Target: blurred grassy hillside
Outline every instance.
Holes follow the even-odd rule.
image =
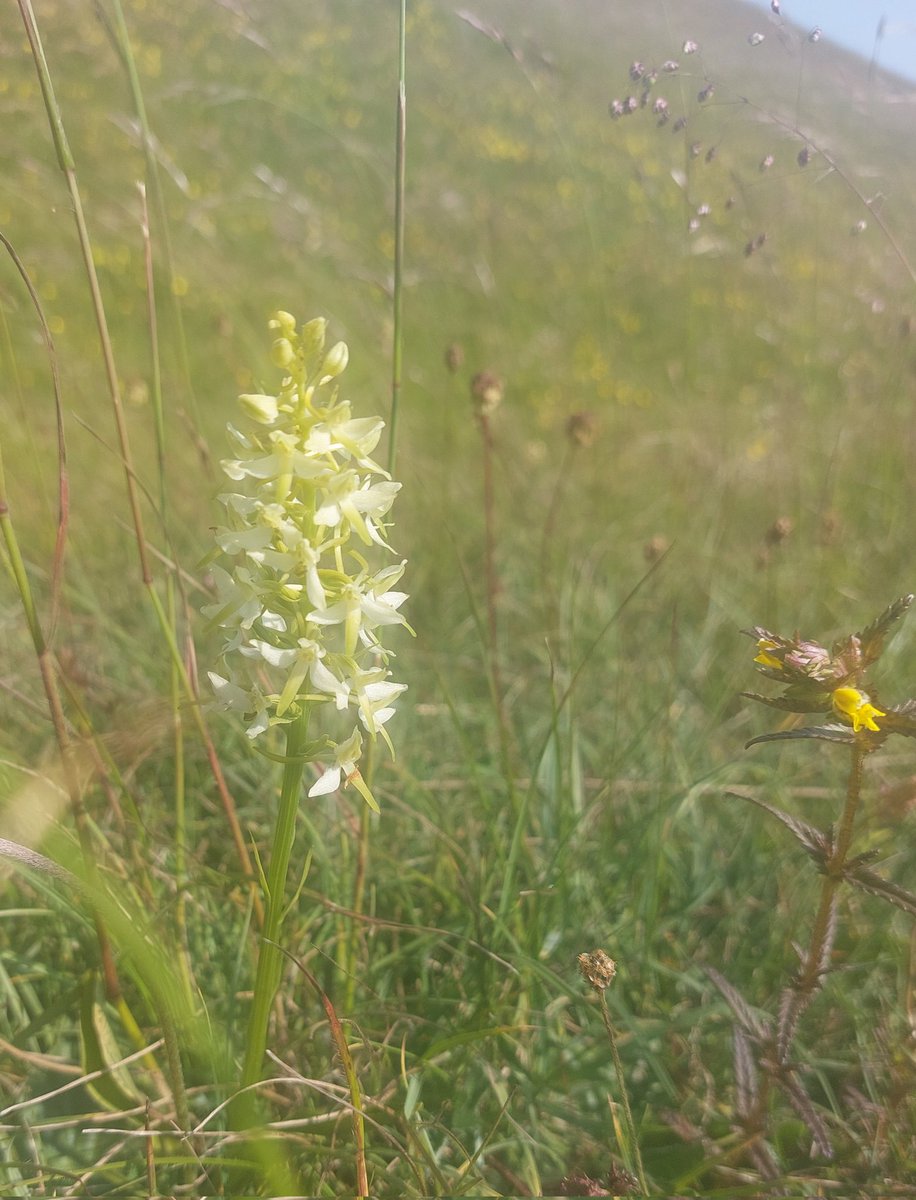
[[[734,3],[643,6],[638,13],[601,3],[488,3],[483,11],[424,0],[410,5],[405,394],[399,469],[407,481],[398,541],[410,551],[420,651],[460,631],[467,602],[453,585],[461,556],[476,571],[480,539],[476,438],[467,400],[469,376],[486,366],[506,377],[507,401],[498,419],[503,569],[526,598],[574,577],[585,611],[610,612],[643,571],[643,546],[655,535],[676,547],[654,586],[663,629],[672,607],[702,630],[711,610],[733,621],[804,619],[834,628],[848,603],[901,592],[911,583],[913,337],[916,161],[907,88],[832,47]],[[167,408],[172,537],[192,561],[205,551],[226,421],[239,390],[272,383],[262,327],[273,306],[326,315],[351,345],[350,398],[372,412],[388,405],[396,6],[347,0],[301,6],[281,0],[265,5],[129,3],[126,14],[165,194],[167,232],[153,209],[152,234]],[[60,356],[73,471],[73,575],[110,611],[132,612],[129,536],[115,518],[123,488],[66,191],[57,169],[24,36],[2,45],[0,220],[41,294]],[[150,374],[138,181],[146,176],[138,122],[105,8],[46,3],[40,12],[46,48],[77,162],[143,479],[152,480]],[[9,268],[2,279],[5,442],[12,497],[37,563],[53,544],[53,425],[47,364],[23,288]],[[584,409],[597,419],[596,445],[564,459],[563,422]],[[645,80],[628,77],[634,60],[659,73],[645,108],[612,121],[608,104],[643,95]],[[526,615],[518,669],[550,632],[552,612]],[[530,542],[558,495],[562,535],[545,558]],[[448,345],[461,345],[464,367],[453,377],[442,363]],[[767,544],[777,520],[791,523],[791,537]],[[174,305],[180,305],[187,353],[178,334]]]
[[[509,1113],[514,1126],[497,1150],[526,1179],[536,1178],[535,1139],[560,1173],[581,1140],[597,1162],[607,1139],[608,1059],[571,999],[574,956],[612,931],[624,970],[614,1002],[629,1034],[624,1056],[645,1113],[679,1109],[729,1147],[728,1103],[705,1091],[707,1077],[729,1078],[729,1018],[694,964],[706,956],[758,997],[777,994],[813,892],[779,832],[720,793],[734,779],[830,821],[836,776],[830,754],[740,750],[767,720],[736,697],[755,680],[743,630],[758,623],[824,638],[860,626],[914,584],[916,262],[914,89],[832,46],[729,0],[626,5],[597,0],[409,0],[405,371],[393,545],[408,558],[409,617],[419,637],[399,642],[398,675],[411,683],[397,720],[398,763],[377,765],[383,819],[374,827],[369,883],[350,795],[302,811],[315,861],[289,943],[312,953],[365,1032],[366,1091],[397,1092],[401,1032],[410,1043],[410,1114],[423,1087],[439,1158],[467,1164]],[[156,551],[183,564],[191,614],[203,603],[226,429],[240,391],[277,389],[265,327],[273,308],[327,317],[351,351],[341,390],[359,416],[387,410],[390,396],[397,3],[378,0],[128,0],[125,11],[164,197],[163,222],[108,4],[45,0],[38,14],[83,193]],[[89,798],[112,864],[154,863],[149,893],[171,913],[173,789],[166,660],[141,597],[100,357],[64,179],[57,168],[28,46],[9,13],[0,48],[0,224],[36,285],[56,345],[68,432],[74,518],[57,643],[63,674],[116,766],[128,821],[100,794]],[[7,487],[33,580],[44,601],[55,532],[56,460],[49,366],[26,291],[7,260],[0,272],[0,417]],[[190,951],[215,1028],[238,1029],[247,998],[246,917],[236,871],[199,745],[188,749]],[[840,948],[851,970],[833,990],[833,1042],[816,1062],[825,1107],[902,1036],[908,930],[859,904]],[[472,376],[487,368],[506,380],[505,400],[493,417],[499,640],[512,752],[503,770],[487,676],[481,447],[469,397]],[[2,591],[4,799],[50,743],[37,674],[13,592]],[[46,1050],[74,1050],[69,975],[84,970],[86,952],[59,913],[39,944],[28,921],[9,927],[13,976],[48,1016]],[[147,182],[166,411],[168,539],[157,513],[150,347],[138,179]],[[276,780],[232,724],[213,718],[245,829],[265,837]],[[881,850],[913,819],[909,759],[883,756],[863,836]],[[880,683],[896,699],[912,689],[913,619],[891,643]],[[278,1035],[295,1046],[313,1019],[306,1005]],[[914,852],[901,837],[890,872],[904,880]],[[807,1163],[803,1132],[793,1127],[787,1160]],[[851,1162],[871,1137],[865,1125],[849,1138]],[[69,1170],[81,1154],[49,1137]],[[203,632],[197,654],[206,668],[215,643]],[[27,1025],[26,1003],[9,1018],[13,1034]],[[910,1077],[887,1050],[892,1084]],[[665,1125],[660,1163],[678,1136]]]

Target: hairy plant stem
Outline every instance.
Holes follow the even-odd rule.
[[[759,1062],[763,1075],[760,1088],[752,1108],[742,1123],[758,1150],[758,1160],[764,1175],[775,1178],[776,1166],[764,1143],[769,1134],[769,1103],[775,1085],[785,1088],[786,1080],[792,1075],[791,1052],[800,1019],[820,988],[828,968],[835,929],[837,893],[843,879],[852,842],[855,819],[860,802],[866,750],[857,740],[851,747],[851,759],[844,806],[831,851],[823,866],[820,897],[809,940],[799,971],[784,993],[775,1040],[769,1043]]]
[[[610,1046],[619,1090],[624,1113],[629,1143],[626,1156],[635,1166],[641,1193],[644,1197],[649,1194],[643,1166],[635,1124],[630,1106],[625,1076],[617,1045],[616,1033],[612,1023],[604,991],[600,989],[596,989],[599,998],[600,1008]],[[628,1162],[628,1167],[632,1164]]]
[[[852,841],[855,818],[860,800],[866,750],[857,742],[851,747],[851,761],[844,808],[837,831],[832,852],[825,863],[819,903],[807,949],[800,972],[793,985],[793,1002],[785,1023],[789,1032],[778,1056],[782,1065],[788,1060],[797,1020],[819,988],[825,971],[832,934],[833,917],[837,891],[842,881]]]

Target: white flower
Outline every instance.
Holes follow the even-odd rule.
[[[201,611],[215,624],[224,627],[249,629],[261,613],[263,607],[258,586],[246,568],[238,568],[233,576],[219,566],[214,566],[211,571],[217,592],[217,603],[203,607]]]
[[[408,685],[381,680],[360,684],[355,684],[353,689],[356,695],[359,717],[364,726],[370,734],[376,733],[394,714],[395,710],[391,702],[399,695],[407,690]],[[375,676],[387,674],[377,671],[368,673]]]
[[[376,644],[368,633],[379,627],[408,624],[403,615],[397,611],[408,597],[406,593],[391,591],[376,596],[373,589],[378,585],[377,581],[356,578],[346,583],[336,593],[338,598],[330,604],[317,607],[308,614],[308,620],[320,626],[344,625],[344,653],[351,657],[356,654],[358,637],[366,647]]]
[[[290,670],[277,703],[277,716],[282,715],[294,701],[307,678],[318,692],[334,696],[337,709],[341,710],[346,708],[350,689],[347,683],[337,678],[321,661],[326,655],[325,649],[316,641],[306,638],[299,638],[295,646],[286,648],[277,647],[261,639],[252,639],[247,646],[242,646],[242,653],[248,656],[259,656],[271,666]]]
[[[246,730],[247,736],[252,739],[267,729],[269,724],[268,707],[266,699],[256,687],[249,692],[212,671],[207,673],[217,701],[224,709],[241,712],[243,714],[254,714],[254,718]]]
[[[363,482],[356,471],[345,470],[321,482],[322,502],[315,514],[315,522],[320,526],[338,527],[345,518],[363,542],[367,545],[374,541],[378,544],[385,545],[375,527],[374,519],[380,520],[389,510],[401,485],[390,481],[373,484],[367,479]]]
[[[362,736],[355,727],[350,737],[334,748],[334,760],[331,766],[326,767],[322,775],[309,790],[308,795],[314,797],[328,794],[338,789],[341,785],[341,778],[345,785],[357,771],[357,765],[362,753]]]
[[[309,704],[319,704],[331,715],[354,709],[363,729],[391,744],[384,726],[394,713],[394,701],[407,687],[390,679],[387,665],[392,653],[381,643],[385,628],[408,624],[400,610],[408,596],[397,588],[406,563],[381,566],[368,559],[390,549],[385,539],[386,517],[401,487],[371,458],[385,425],[379,417],[353,417],[349,403],[338,399],[336,379],[347,367],[348,351],[342,342],[324,351],[326,323],[321,317],[298,329],[293,315],[278,311],[271,320],[273,360],[285,373],[276,394],[246,393],[238,399],[248,423],[242,430],[229,426],[234,456],[223,462],[224,473],[240,487],[220,497],[226,514],[214,537],[229,566],[212,568],[217,600],[203,610],[226,634],[222,652],[226,674],[209,673],[217,704],[244,716],[250,738],[272,726],[297,720]],[[331,760],[309,794],[319,797],[351,782],[373,808],[378,808],[358,770],[363,738],[359,724],[342,742],[326,735],[317,757]]]

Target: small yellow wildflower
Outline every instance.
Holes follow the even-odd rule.
[[[758,652],[753,661],[763,666],[773,669],[781,670],[783,663],[769,652],[777,647],[777,643],[769,639],[762,638],[757,641]]]
[[[864,728],[876,732],[880,730],[875,718],[887,715],[872,704],[867,694],[853,687],[844,686],[835,689],[832,694],[832,705],[836,713],[852,722],[854,733]]]

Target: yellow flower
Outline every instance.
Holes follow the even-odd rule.
[[[864,728],[876,732],[880,730],[875,718],[887,715],[872,704],[867,694],[853,687],[839,687],[834,690],[831,698],[834,712],[852,722],[854,733]]]
[[[753,661],[763,666],[773,669],[780,670],[783,666],[782,662],[770,653],[771,650],[777,648],[777,643],[769,639],[762,638],[757,641],[758,652]]]

